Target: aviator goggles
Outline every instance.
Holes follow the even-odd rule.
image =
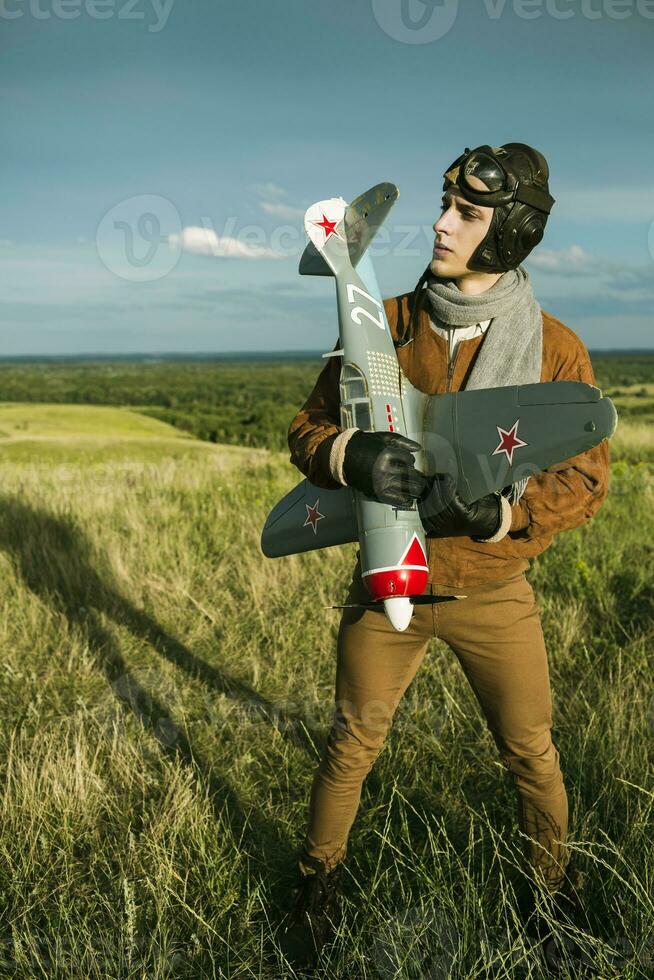
[[[474,204],[491,207],[496,207],[518,201],[549,214],[555,200],[545,189],[532,184],[522,182],[520,178],[506,171],[489,145],[484,145],[472,151],[466,147],[463,154],[447,169],[446,177],[458,166],[459,172],[455,182],[464,192],[467,199]],[[478,178],[485,183],[487,190],[471,186],[468,178],[473,176]]]

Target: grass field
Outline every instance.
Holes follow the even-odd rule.
[[[118,407],[1,404],[0,427],[1,760],[3,781],[0,878],[0,977],[139,978],[291,977],[278,952],[275,930],[294,879],[294,863],[303,837],[311,782],[330,728],[338,612],[323,607],[343,599],[355,557],[355,545],[273,561],[262,558],[258,538],[268,510],[300,478],[283,453],[200,442],[161,422]],[[570,800],[570,845],[587,871],[604,977],[654,977],[654,697],[653,666],[654,558],[652,507],[654,432],[650,423],[628,418],[612,440],[612,484],[605,504],[592,523],[558,536],[528,573],[539,600],[548,649],[554,704],[554,732]],[[349,845],[346,877],[347,927],[326,964],[325,977],[541,977],[536,959],[511,924],[508,888],[521,862],[514,791],[458,663],[444,643],[435,641],[400,707],[384,748],[366,782]],[[421,925],[431,952],[430,967],[408,948]]]

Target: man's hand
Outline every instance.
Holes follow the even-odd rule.
[[[474,540],[492,537],[500,528],[502,513],[499,493],[491,493],[470,504],[463,501],[456,491],[456,483],[449,473],[436,473],[428,482],[425,491],[418,501],[418,509],[427,537],[471,536]]]
[[[415,461],[412,454],[422,448],[420,444],[400,434],[386,431],[366,432],[360,430],[354,433],[348,441],[345,450],[343,466],[343,475],[348,485],[381,502],[405,509],[411,509],[413,502],[427,487],[427,478],[415,468]]]

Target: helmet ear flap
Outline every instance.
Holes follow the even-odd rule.
[[[519,202],[515,202],[511,205],[496,207],[486,235],[469,260],[468,267],[474,270],[492,272],[513,270],[524,261],[532,250],[543,238],[547,215]]]
[[[515,268],[528,256],[531,251],[543,238],[547,215],[535,210],[524,204],[515,203],[506,219],[500,226],[498,230],[498,251],[502,262],[509,268]]]

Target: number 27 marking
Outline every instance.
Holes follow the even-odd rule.
[[[381,303],[372,296],[362,289],[354,284],[347,283],[347,297],[350,304],[355,303],[354,294],[355,292],[360,294],[376,306],[379,311],[378,318],[361,306],[357,306],[351,310],[351,318],[357,325],[361,326],[360,314],[364,316],[381,329],[385,331],[385,325],[383,319],[383,307]]]

